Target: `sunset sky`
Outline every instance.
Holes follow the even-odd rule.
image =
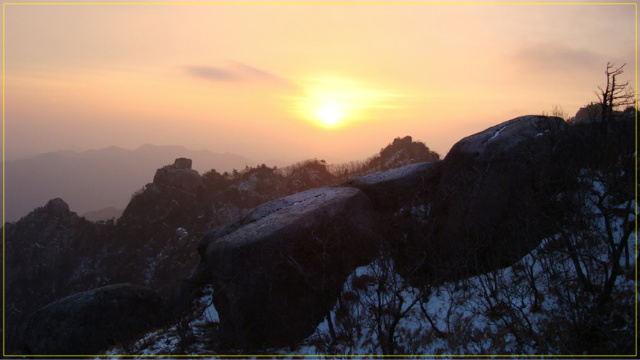
[[[520,115],[549,113],[553,105],[561,105],[569,115],[596,98],[594,91],[605,82],[604,71],[607,61],[627,65],[623,78],[636,88],[636,7],[632,5],[572,5],[330,4],[313,5],[270,4],[232,5],[4,5],[5,152],[8,156],[28,152],[42,152],[63,149],[85,150],[116,146],[132,149],[145,144],[168,144],[240,154],[260,162],[278,159],[291,162],[316,157],[331,163],[365,159],[399,136],[411,135],[444,156],[458,139]]]

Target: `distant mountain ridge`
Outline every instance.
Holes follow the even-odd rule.
[[[102,221],[119,218],[124,210],[125,209],[119,209],[112,207],[105,207],[107,208],[99,209],[94,211],[90,211],[83,214],[82,215],[84,218],[90,221]]]
[[[202,173],[212,169],[219,171],[230,171],[256,165],[255,161],[239,155],[228,153],[216,153],[206,150],[194,151],[181,146],[159,146],[146,144],[132,150],[113,146],[97,150],[90,150],[82,152],[66,151],[49,152],[14,161],[7,161],[5,165],[5,221],[15,221],[52,198],[61,197],[67,201],[73,210],[82,213],[110,207],[124,209],[132,194],[144,184],[151,181],[150,175],[158,168],[176,158],[187,157],[194,160],[197,170]]]

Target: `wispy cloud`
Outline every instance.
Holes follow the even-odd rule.
[[[237,71],[246,75],[250,77],[256,78],[269,79],[277,79],[278,77],[264,70],[259,69],[239,62],[232,62],[231,67]]]
[[[276,75],[267,71],[238,62],[234,61],[223,67],[217,66],[195,65],[185,66],[185,70],[189,76],[211,81],[220,82],[251,83],[264,83],[274,85],[292,90],[299,89],[296,85],[284,78]]]
[[[557,41],[528,43],[515,50],[514,56],[514,60],[519,64],[528,70],[562,72],[594,67],[600,66],[607,61],[599,54],[591,50],[573,47],[565,43]]]
[[[186,70],[189,75],[199,78],[208,80],[217,81],[223,81],[227,82],[232,81],[236,81],[240,80],[236,73],[227,69],[217,67],[209,66],[186,66]]]

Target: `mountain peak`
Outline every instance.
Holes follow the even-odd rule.
[[[191,169],[192,167],[192,160],[187,158],[177,158],[174,162],[173,167],[177,169]]]
[[[69,205],[62,199],[60,198],[55,198],[50,200],[49,200],[45,206],[44,205],[44,210],[49,213],[56,215],[64,215],[69,213],[70,211]]]

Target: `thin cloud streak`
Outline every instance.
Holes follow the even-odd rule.
[[[244,64],[240,62],[236,62],[232,62],[232,66],[239,72],[251,77],[264,79],[271,80],[279,80],[279,77],[266,71]]]
[[[214,81],[222,81],[226,82],[235,81],[239,81],[240,79],[236,73],[227,69],[220,68],[211,66],[185,66],[186,70],[188,74],[194,77]]]
[[[228,82],[243,83],[261,83],[273,85],[295,91],[300,91],[299,87],[292,82],[284,78],[269,72],[240,62],[232,61],[228,66],[224,67],[200,65],[190,65],[184,67],[188,75],[193,77],[216,82]]]
[[[547,41],[527,44],[515,50],[514,59],[520,65],[529,70],[541,71],[562,72],[601,66],[607,61],[603,56],[593,51],[586,49],[575,48],[565,43],[557,41]]]

